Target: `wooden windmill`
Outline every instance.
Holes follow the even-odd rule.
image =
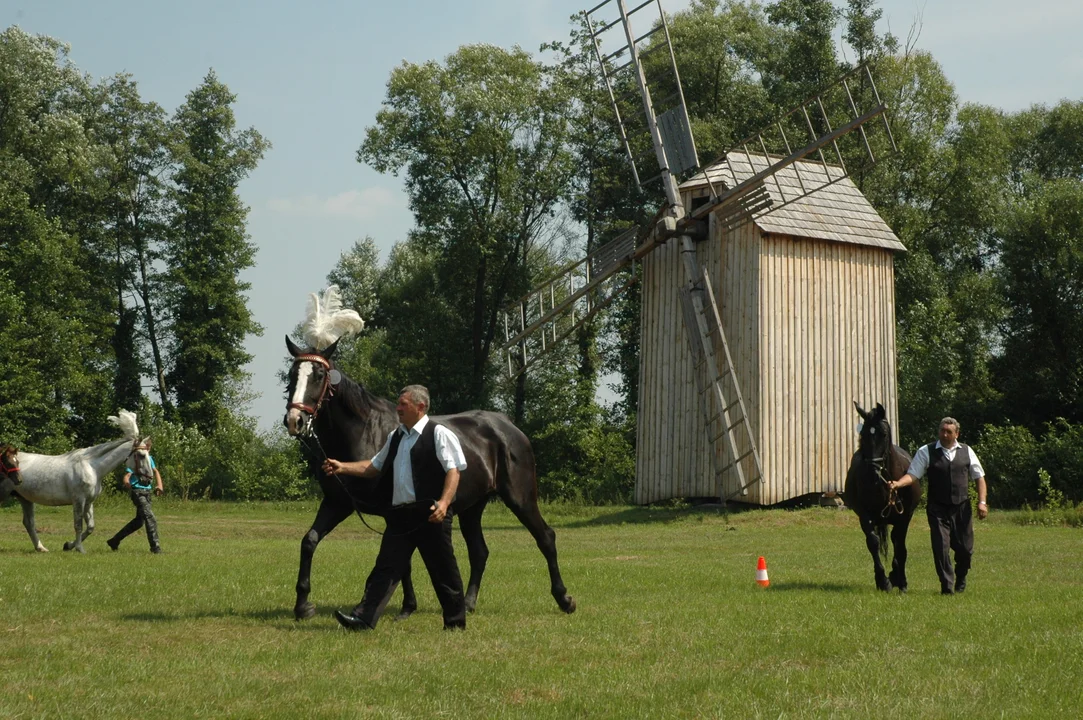
[[[628,11],[624,0],[608,0],[584,13],[636,182],[642,187],[660,180],[666,201],[653,226],[631,229],[531,291],[504,312],[505,341],[502,347],[509,376],[520,374],[639,279],[644,281],[636,500],[643,503],[678,496],[744,497],[768,476],[779,476],[783,491],[757,492],[752,500],[764,505],[833,486],[803,476],[836,472],[834,459],[822,468],[795,469],[775,455],[779,440],[768,433],[773,418],[787,415],[786,405],[818,403],[806,389],[801,399],[783,387],[781,397],[771,374],[790,336],[772,331],[772,316],[780,302],[801,306],[804,300],[781,293],[773,300],[764,294],[779,283],[764,255],[778,252],[776,240],[803,237],[802,253],[822,242],[845,245],[839,253],[832,246],[820,253],[837,264],[867,268],[885,301],[875,324],[891,343],[878,366],[852,383],[853,369],[841,362],[833,371],[846,381],[806,383],[832,395],[823,412],[831,414],[831,458],[849,457],[852,441],[836,432],[843,413],[840,397],[866,391],[894,398],[893,253],[903,247],[848,178],[896,149],[870,69],[863,65],[736,146],[711,165],[700,168],[661,0],[647,0]],[[645,52],[669,52],[666,85],[677,90],[656,105],[642,60]],[[642,101],[642,124],[625,115],[615,89],[626,85],[630,75]],[[659,174],[642,181],[645,162],[635,155],[637,133],[649,135]],[[817,297],[867,282],[861,273],[816,286]],[[635,35],[632,16],[650,6],[656,9],[659,19],[645,35]],[[829,338],[818,342],[832,358],[848,350]],[[605,34],[621,34],[617,50],[603,55]],[[613,20],[599,20],[602,9],[617,12]],[[765,443],[772,448],[765,466],[760,447]],[[736,362],[730,341],[740,337]],[[647,51],[640,44],[661,32]],[[808,444],[824,443],[806,432]],[[751,413],[746,388],[753,390]],[[811,325],[824,328],[822,317]],[[714,289],[721,280],[721,299]],[[681,186],[678,176],[691,177]]]

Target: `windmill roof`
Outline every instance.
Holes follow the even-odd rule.
[[[802,159],[780,170],[764,181],[776,209],[755,214],[753,221],[764,232],[811,238],[904,251],[905,247],[840,166]],[[721,192],[720,182],[730,189],[782,158],[752,153],[731,152],[722,160],[708,167],[680,186],[681,191],[707,187],[708,179],[716,185],[716,192]]]

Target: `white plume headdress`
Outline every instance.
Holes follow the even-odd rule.
[[[138,438],[138,428],[136,420],[136,413],[122,409],[118,411],[118,416],[108,416],[108,421],[120,428],[126,438],[134,440]]]
[[[321,299],[319,293],[310,293],[306,311],[306,317],[303,327],[303,337],[308,344],[317,350],[324,350],[342,337],[357,334],[364,326],[364,322],[356,311],[344,308],[342,304],[340,291],[337,285],[330,285],[324,291]]]

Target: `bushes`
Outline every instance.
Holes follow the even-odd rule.
[[[1075,504],[1083,501],[1083,425],[1073,425],[1062,418],[1046,426],[1045,434],[1039,439],[1024,427],[1016,426],[999,427],[988,425],[984,427],[979,452],[989,483],[990,502],[1001,507],[1041,506],[1053,509],[1057,506]]]
[[[635,478],[635,450],[629,438],[634,436],[635,424],[634,419],[619,425],[602,422],[554,422],[531,437],[537,458],[539,494],[547,500],[568,500],[590,504],[626,503],[631,500]]]
[[[312,496],[316,490],[314,483],[309,479],[296,442],[279,430],[263,433],[258,432],[252,419],[222,411],[214,434],[207,438],[196,428],[165,420],[156,406],[145,406],[140,415],[141,434],[153,438],[153,454],[160,468],[166,493],[186,499],[207,498],[237,500],[288,500]]]

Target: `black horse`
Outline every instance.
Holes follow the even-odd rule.
[[[289,375],[285,424],[292,436],[313,435],[317,442],[310,470],[317,477],[324,495],[311,528],[302,540],[295,612],[297,620],[314,616],[316,607],[309,601],[311,563],[317,544],[355,510],[378,515],[383,509],[374,504],[371,484],[324,474],[318,467],[324,456],[347,461],[369,459],[376,455],[399,420],[391,402],[377,397],[336,369],[332,360],[337,342],[323,351],[301,349],[286,336],[286,346],[294,359]],[[548,565],[552,595],[563,612],[572,613],[577,608],[574,599],[568,595],[558,567],[555,534],[540,515],[533,450],[527,437],[502,413],[475,411],[432,418],[451,429],[459,439],[469,467],[461,474],[454,507],[467,548],[470,572],[465,598],[467,610],[474,610],[489,552],[482,532],[481,519],[488,498],[495,492],[533,536]],[[404,596],[401,618],[416,609],[416,600],[409,572],[402,580]]]
[[[892,441],[890,424],[886,421],[886,411],[880,403],[868,414],[855,402],[855,408],[863,420],[858,451],[854,454],[846,479],[844,495],[846,504],[857,514],[874,564],[876,586],[883,591],[890,591],[894,585],[903,593],[908,589],[905,568],[907,553],[905,543],[909,524],[921,497],[922,490],[918,482],[898,490],[889,489],[888,482],[902,478],[909,466],[912,457]],[[894,551],[891,572],[887,576],[880,555],[887,559],[887,527],[892,524],[891,539]]]

